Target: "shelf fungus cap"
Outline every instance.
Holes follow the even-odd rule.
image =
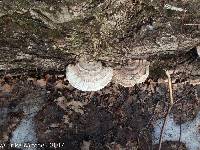
[[[70,84],[74,87],[82,91],[97,91],[103,88],[110,82],[111,82],[113,74],[113,69],[109,67],[103,67],[101,63],[102,62],[93,61],[89,61],[81,60],[75,65],[68,65],[66,70],[66,76]]]
[[[126,66],[123,66],[123,67],[119,69],[115,69],[114,71],[113,80],[114,82],[119,84],[125,87],[131,87],[135,85],[140,83],[145,82],[145,81],[149,75],[149,68],[150,62],[149,62],[145,60],[137,60],[133,61]]]

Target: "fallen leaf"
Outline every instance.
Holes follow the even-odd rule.
[[[13,87],[12,86],[8,84],[4,84],[2,87],[2,92],[9,93],[11,92]]]
[[[50,127],[55,128],[59,127],[59,123],[52,123],[50,126]]]
[[[37,85],[44,88],[45,86],[46,88],[46,84],[47,82],[43,79],[38,80],[36,81],[36,85]]]
[[[84,111],[82,110],[84,105],[84,103],[79,101],[73,101],[75,100],[69,101],[68,102],[64,96],[63,96],[61,97],[60,97],[54,101],[58,104],[56,105],[60,106],[62,109],[67,110],[65,109],[69,108],[78,113],[83,114],[84,114]]]
[[[89,150],[90,148],[91,142],[89,141],[83,141],[82,145],[81,146],[81,150]]]
[[[66,87],[66,84],[65,86],[62,80],[59,80],[57,81],[56,82],[55,88],[60,89],[62,89]]]

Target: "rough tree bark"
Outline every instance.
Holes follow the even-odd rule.
[[[200,43],[200,3],[196,0],[185,0],[170,2],[161,2],[158,0],[149,1],[149,0],[136,1],[128,0],[82,0],[66,1],[62,0],[58,1],[50,0],[4,0],[0,2],[0,58],[0,66],[1,74],[12,72],[15,74],[19,72],[24,73],[34,70],[42,69],[43,71],[50,70],[64,71],[66,65],[75,62],[83,55],[90,55],[95,59],[100,60],[109,66],[123,65],[129,59],[148,59],[158,68],[160,67],[172,69],[179,64],[177,68],[184,68],[179,72],[184,72],[185,65],[192,70],[189,74],[195,76],[199,76],[199,60],[188,64],[187,59],[194,54],[189,50],[194,49]],[[156,70],[154,67],[152,70]]]

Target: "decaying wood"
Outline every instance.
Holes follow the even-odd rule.
[[[52,70],[64,71],[67,65],[76,61],[83,55],[90,55],[97,60],[100,60],[109,66],[122,65],[129,59],[147,59],[152,62],[161,61],[163,57],[171,55],[175,59],[181,55],[183,57],[191,49],[197,46],[200,41],[200,32],[198,26],[188,26],[184,24],[197,24],[200,22],[199,17],[200,5],[197,0],[189,1],[185,0],[181,3],[177,2],[170,3],[171,8],[163,6],[170,5],[166,2],[161,3],[157,0],[150,2],[146,1],[114,0],[97,1],[83,0],[68,1],[50,2],[45,0],[39,1],[21,1],[17,0],[15,1],[3,1],[0,4],[0,56],[0,69],[3,74],[7,72],[27,72],[31,70],[39,70],[37,69],[47,70],[54,69]],[[171,62],[170,58],[164,61]],[[177,7],[183,9],[173,9]],[[199,75],[199,69],[196,74]],[[164,68],[167,67],[160,65]]]

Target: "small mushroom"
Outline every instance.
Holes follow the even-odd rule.
[[[81,60],[75,65],[68,65],[67,67],[66,76],[70,84],[74,87],[82,91],[97,91],[105,87],[112,79],[113,73],[113,69],[109,67],[103,67],[101,63],[102,62],[92,61]]]
[[[149,74],[149,67],[150,63],[148,61],[144,60],[134,60],[136,61],[129,62],[129,64],[128,65],[121,68],[117,69],[114,70],[113,80],[114,82],[119,84],[125,87],[131,87],[137,84],[144,82],[147,78]]]

